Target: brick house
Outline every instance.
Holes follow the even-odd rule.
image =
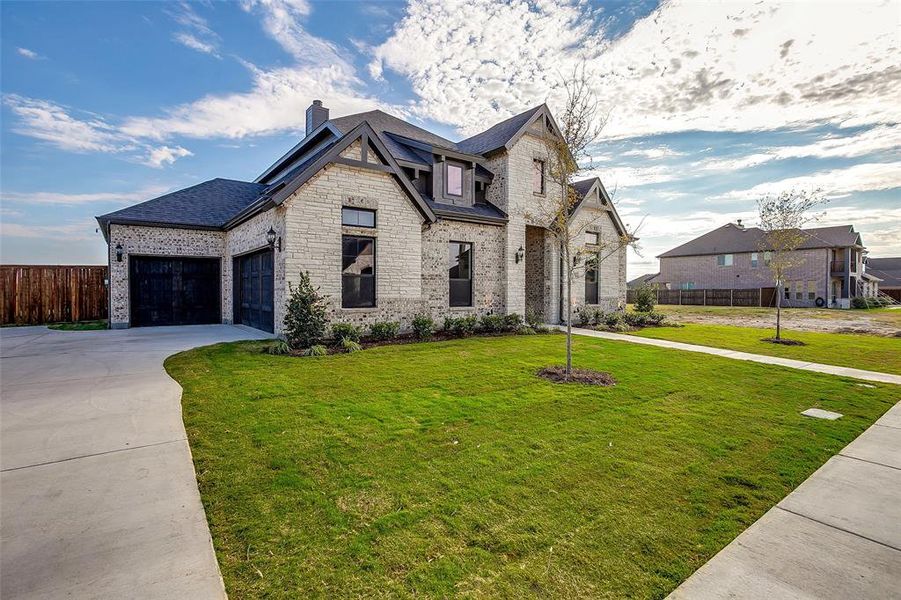
[[[879,258],[869,257],[866,264],[867,273],[880,279],[877,285],[877,291],[892,298],[897,302],[901,302],[901,257],[891,257]]]
[[[776,287],[771,271],[767,268],[769,253],[761,250],[764,232],[758,228],[742,226],[740,221],[735,224],[730,223],[659,255],[660,271],[656,281],[660,287],[670,289],[751,289]],[[851,298],[860,295],[876,295],[875,278],[865,272],[864,261],[866,251],[859,233],[850,225],[804,229],[805,239],[796,252],[800,262],[788,275],[782,294],[782,306],[802,307],[823,306],[849,309]]]
[[[252,182],[216,178],[97,218],[109,247],[111,327],[205,323],[240,323],[279,334],[289,285],[305,270],[327,298],[331,320],[365,325],[384,320],[398,320],[406,329],[415,314],[426,313],[439,320],[447,315],[526,313],[529,308],[549,322],[560,321],[562,291],[559,247],[543,224],[534,220],[535,208],[560,196],[548,178],[546,136],[560,133],[546,105],[540,105],[464,140],[456,143],[378,110],[331,119],[323,104],[316,100],[307,110],[306,136]],[[581,199],[572,216],[586,231],[585,251],[626,234],[624,227],[600,180],[594,178],[573,184]],[[573,304],[620,305],[625,297],[625,250],[619,250],[587,270],[583,265],[573,286]]]

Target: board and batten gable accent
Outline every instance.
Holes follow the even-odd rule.
[[[110,327],[115,328],[124,328],[130,325],[129,259],[130,255],[147,256],[163,256],[219,258],[223,256],[226,233],[220,231],[168,228],[111,224],[109,237],[110,293]],[[123,250],[122,262],[117,261],[116,252],[116,245],[121,245]],[[222,289],[230,288],[230,281],[223,280]]]

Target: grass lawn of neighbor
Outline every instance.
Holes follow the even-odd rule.
[[[106,320],[96,320],[94,321],[66,322],[55,323],[48,325],[49,329],[57,330],[74,331],[97,330],[103,330],[108,328]]]
[[[612,387],[555,384],[534,376],[538,368],[564,360],[563,335],[497,337],[381,347],[315,359],[265,355],[260,342],[222,344],[188,351],[167,359],[166,367],[184,388],[183,410],[202,497],[227,590],[231,598],[286,597],[662,598],[897,401],[897,387],[879,384],[867,388],[850,379],[619,342],[574,337],[574,365],[609,370],[619,383]],[[811,406],[844,413],[838,421],[815,420],[798,414]]]
[[[828,333],[782,330],[782,338],[804,342],[805,346],[790,346],[765,342],[761,339],[774,337],[775,328],[761,328],[687,323],[680,327],[647,328],[632,333],[637,336],[675,341],[766,355],[896,374],[901,374],[901,338],[896,338],[862,334]]]

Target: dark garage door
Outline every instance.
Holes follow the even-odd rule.
[[[206,324],[221,322],[220,301],[220,259],[201,258],[151,257],[130,257],[130,270],[131,326],[140,326]]]
[[[273,253],[271,249],[235,258],[234,270],[238,275],[236,279],[240,284],[235,287],[236,296],[235,301],[235,321],[254,328],[270,332],[274,332],[274,286]]]

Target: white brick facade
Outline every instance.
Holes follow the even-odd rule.
[[[556,322],[560,311],[559,252],[556,242],[542,227],[528,226],[537,203],[553,199],[554,187],[549,180],[545,196],[534,195],[532,188],[533,159],[547,157],[541,138],[526,133],[507,151],[502,149],[484,162],[495,177],[487,189],[486,198],[509,215],[508,224],[487,224],[443,218],[429,225],[391,172],[333,162],[322,169],[277,207],[266,211],[225,232],[170,228],[111,225],[109,237],[110,256],[111,322],[115,327],[129,325],[128,258],[135,255],[217,257],[221,265],[221,311],[223,323],[233,321],[233,258],[268,247],[266,235],[271,227],[280,239],[281,249],[274,252],[274,297],[276,334],[281,332],[288,289],[305,270],[328,301],[330,320],[368,325],[376,321],[397,320],[407,329],[414,315],[426,312],[438,321],[450,314],[525,313],[527,305],[549,321]],[[376,308],[342,309],[342,235],[366,236],[376,239]],[[449,307],[448,245],[452,241],[473,243],[473,307]],[[625,251],[602,262],[602,305],[617,305],[625,296]],[[376,228],[343,227],[341,208],[345,206],[376,210]],[[605,238],[617,234],[607,212],[586,206],[579,214],[598,216],[596,227]],[[340,153],[344,161],[360,161],[363,155],[358,141]],[[578,305],[584,302],[584,283],[576,278],[573,287],[573,302]],[[123,245],[123,262],[116,262],[115,245]],[[370,147],[369,161],[377,161]]]

